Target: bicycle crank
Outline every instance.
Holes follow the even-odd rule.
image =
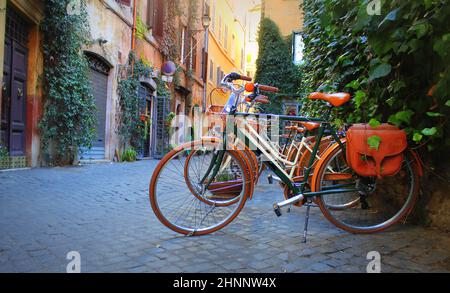
[[[273,206],[275,214],[279,217],[282,215],[281,210],[281,208],[292,205],[296,203],[301,202],[304,200],[304,196],[302,193],[291,198],[286,200],[279,203],[275,203]]]

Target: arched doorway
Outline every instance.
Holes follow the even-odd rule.
[[[90,70],[89,75],[91,83],[91,92],[94,97],[95,103],[97,110],[97,122],[95,136],[94,140],[92,142],[92,148],[89,150],[84,150],[82,157],[83,160],[104,160],[105,158],[106,135],[107,131],[106,126],[107,117],[108,87],[109,72],[110,72],[112,66],[102,57],[92,52],[85,52],[85,55],[88,61]]]

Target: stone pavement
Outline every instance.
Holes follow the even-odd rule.
[[[317,209],[313,209],[308,244],[301,243],[305,209],[296,209],[280,218],[276,217],[271,208],[273,203],[281,198],[281,190],[275,185],[268,185],[264,182],[258,186],[253,201],[248,201],[245,208],[234,222],[224,229],[211,235],[196,238],[180,236],[161,225],[151,211],[148,198],[148,183],[157,161],[143,161],[130,164],[106,164],[64,168],[40,169],[0,173],[0,272],[65,272],[68,261],[65,256],[71,251],[78,251],[81,256],[81,272],[302,272],[365,272],[368,263],[367,252],[376,251],[381,253],[381,272],[450,272],[450,235],[440,231],[405,225],[399,225],[384,233],[373,235],[353,235],[337,229],[324,218]]]

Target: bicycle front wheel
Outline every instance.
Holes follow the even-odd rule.
[[[404,160],[400,171],[394,176],[386,177],[382,179],[372,178],[363,178],[356,175],[347,165],[343,149],[337,143],[327,153],[316,170],[313,180],[313,191],[323,191],[334,188],[332,186],[352,185],[360,191],[337,194],[324,194],[318,200],[319,207],[326,218],[336,226],[352,233],[373,233],[385,230],[392,226],[407,216],[412,209],[417,199],[419,187],[419,177],[416,166],[417,162],[409,152],[405,152]]]
[[[151,206],[158,219],[167,227],[180,234],[195,236],[212,233],[224,227],[233,221],[242,209],[251,191],[252,180],[248,167],[239,153],[235,151],[226,151],[217,175],[213,178],[213,182],[208,188],[206,184],[210,178],[203,181],[199,172],[208,166],[205,161],[217,150],[217,142],[199,141],[183,145],[173,150],[163,158],[157,167],[152,177],[149,190]],[[186,165],[196,168],[189,172],[190,176],[186,177]],[[231,193],[224,194],[223,190],[231,190]],[[188,156],[190,163],[186,164]],[[224,188],[219,184],[225,184]],[[200,167],[204,163],[204,168]],[[210,187],[214,184],[214,188]]]

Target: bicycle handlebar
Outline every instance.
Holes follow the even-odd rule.
[[[252,81],[252,78],[250,77],[238,74],[239,73],[232,72],[224,77],[223,82],[239,80],[246,81]]]
[[[252,78],[247,76],[241,75],[239,79],[244,81],[248,81],[251,82],[252,80]]]
[[[264,85],[258,85],[259,90],[269,92],[278,93],[279,91],[279,89],[275,87]]]

